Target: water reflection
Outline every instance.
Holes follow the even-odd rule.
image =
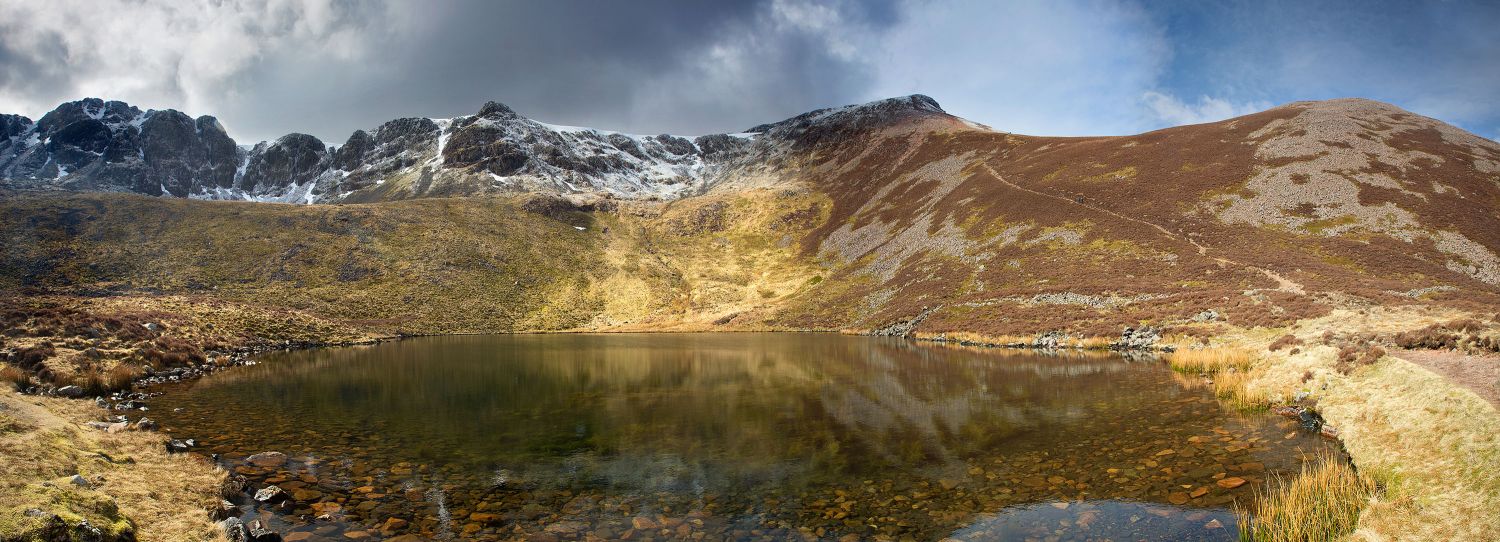
[[[1252,487],[1222,488],[1215,481],[1234,476],[1254,483],[1273,470],[1295,470],[1302,454],[1323,447],[1317,440],[1283,432],[1272,419],[1227,414],[1202,390],[1181,387],[1160,364],[1105,355],[1053,356],[927,347],[899,340],[817,334],[655,334],[647,335],[548,335],[427,338],[366,347],[275,354],[253,367],[224,372],[163,396],[159,410],[178,436],[197,437],[258,484],[304,489],[303,498],[274,510],[247,503],[246,509],[266,513],[280,528],[332,534],[399,518],[407,523],[395,532],[501,539],[528,533],[566,538],[644,533],[725,538],[911,535],[921,539],[980,532],[963,526],[1026,503],[1121,499],[1223,509]],[[238,463],[250,453],[279,450],[295,457],[286,467],[263,469]],[[347,525],[298,520],[318,502],[335,502]]]

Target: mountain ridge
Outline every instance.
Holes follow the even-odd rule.
[[[703,191],[731,162],[748,154],[757,133],[712,134],[690,138],[665,134],[650,136],[543,123],[524,117],[500,102],[486,102],[476,114],[445,119],[414,117],[392,119],[371,130],[355,130],[343,145],[331,146],[310,134],[294,133],[250,146],[238,145],[212,115],[193,118],[173,109],[143,111],[124,102],[87,98],[62,104],[36,122],[19,115],[0,116],[0,181],[13,188],[121,191],[181,197],[303,203],[325,203],[508,192],[603,195],[624,198],[672,198]],[[883,117],[899,118],[914,112],[944,113],[932,98],[916,95],[812,112],[755,128],[791,139],[801,136],[818,121],[848,117],[856,130]]]

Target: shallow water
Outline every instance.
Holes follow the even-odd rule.
[[[1227,412],[1197,379],[1178,376],[1154,359],[934,347],[898,340],[813,333],[477,336],[422,338],[372,346],[274,353],[259,362],[166,390],[150,407],[176,438],[193,438],[258,488],[275,483],[296,498],[276,507],[240,499],[246,520],[259,517],[295,539],[338,540],[364,532],[373,540],[407,533],[434,539],[863,539],[1234,540],[1234,502],[1246,503],[1272,473],[1294,473],[1303,460],[1332,446],[1271,415]],[[293,459],[282,467],[259,468],[243,462],[247,455],[279,450]]]

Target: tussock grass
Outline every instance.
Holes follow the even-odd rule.
[[[1304,464],[1300,475],[1290,479],[1274,476],[1268,491],[1255,502],[1250,510],[1240,510],[1240,540],[1250,542],[1316,542],[1342,540],[1356,529],[1361,512],[1378,495],[1378,485],[1372,477],[1357,471],[1346,461],[1326,455],[1313,462]]]
[[[1254,359],[1248,351],[1238,348],[1220,347],[1197,349],[1181,350],[1174,352],[1167,356],[1167,361],[1174,370],[1185,373],[1194,374],[1215,374],[1232,369],[1242,372],[1250,370]]]
[[[1213,379],[1213,385],[1216,396],[1234,408],[1245,411],[1258,411],[1268,409],[1272,402],[1271,396],[1262,389],[1250,386],[1251,382],[1257,379],[1256,372],[1231,369],[1217,373]]]
[[[0,366],[0,383],[8,383],[17,386],[26,386],[29,382],[29,377],[26,372],[17,367],[9,365]]]

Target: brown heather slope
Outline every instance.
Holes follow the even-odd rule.
[[[801,240],[802,253],[834,269],[828,279],[794,298],[774,321],[790,326],[877,328],[932,310],[917,329],[926,332],[969,331],[1001,335],[1060,329],[1087,335],[1117,334],[1122,325],[1181,322],[1210,308],[1239,326],[1280,325],[1339,307],[1428,302],[1480,310],[1500,305],[1500,145],[1387,105],[1361,99],[1293,104],[1223,122],[1174,128],[1128,137],[1042,138],[992,132],[936,112],[813,149],[797,178],[833,201],[829,219]]]

